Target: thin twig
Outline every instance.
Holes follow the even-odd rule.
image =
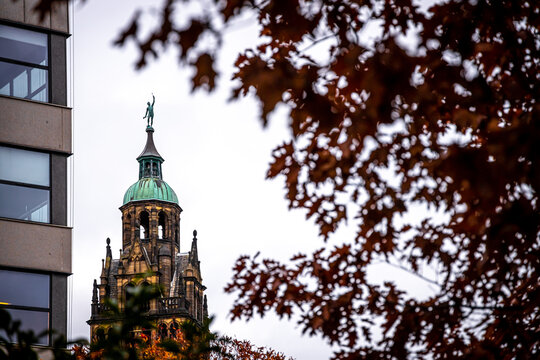
[[[381,262],[402,270],[407,272],[423,280],[435,285],[439,287],[442,287],[439,283],[434,280],[428,278],[412,270],[407,268],[402,265],[392,263],[386,260],[381,260]]]
[[[334,34],[330,34],[328,35],[323,37],[315,40],[309,45],[306,48],[299,50],[299,53],[303,53],[319,43],[329,39],[337,36]]]

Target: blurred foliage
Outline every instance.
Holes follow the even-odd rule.
[[[160,285],[144,284],[128,288],[130,295],[123,309],[115,301],[107,301],[109,311],[108,316],[114,320],[107,332],[97,334],[95,341],[89,345],[83,340],[68,343],[63,336],[58,336],[51,345],[52,358],[56,360],[116,360],[120,359],[133,360],[233,360],[237,359],[270,360],[292,360],[277,352],[263,347],[255,347],[247,341],[241,341],[228,337],[222,337],[211,331],[209,327],[213,319],[206,319],[201,325],[189,320],[182,321],[176,334],[171,338],[156,340],[149,337],[147,332],[155,328],[154,321],[150,320],[147,311],[149,302],[159,297],[161,293]],[[10,314],[0,307],[0,360],[38,360],[43,352],[50,351],[36,346],[39,338],[49,334],[49,330],[36,336],[32,331],[22,331],[20,321],[12,321]],[[146,274],[142,274],[139,280],[143,279]]]
[[[12,321],[11,316],[7,311],[0,307],[0,359],[2,360],[6,359],[37,360],[38,356],[30,346],[38,342],[38,336],[35,335],[33,331],[21,331],[20,326],[20,321]]]
[[[72,346],[82,347],[86,345],[86,341],[81,339],[74,342],[68,342],[63,335],[56,335],[54,331],[45,331],[36,335],[33,330],[22,330],[20,320],[13,320],[9,312],[0,306],[0,360],[36,360],[40,359],[40,352],[49,351],[52,353],[52,357],[56,360],[70,360],[75,359],[71,351],[66,349]],[[52,336],[52,344],[48,350],[33,347],[45,336]]]
[[[209,0],[201,13],[187,11],[201,4],[197,1],[165,0],[157,11],[158,26],[141,36],[142,10],[138,10],[114,42],[121,47],[132,41],[140,50],[136,65],[139,69],[171,47],[178,49],[180,64],[193,70],[192,88],[213,91],[219,72],[215,66],[227,29],[239,19],[251,16],[259,28],[260,45],[238,52],[231,98],[253,95],[260,104],[260,119],[266,126],[274,109],[281,104],[288,112],[291,137],[275,149],[267,177],[283,179],[290,208],[305,209],[307,218],[315,220],[325,241],[346,221],[357,227],[356,236],[308,254],[297,254],[287,263],[243,255],[236,263],[234,276],[226,290],[237,295],[232,318],[251,317],[271,310],[284,317],[297,310],[304,333],[321,335],[336,347],[335,359],[382,358],[441,358],[532,359],[540,357],[540,216],[538,197],[540,186],[540,86],[540,5],[538,1],[493,0],[439,1],[424,10],[411,0]],[[386,283],[373,282],[366,274],[371,265],[383,262],[421,278],[435,290],[427,299],[417,299],[389,278]],[[371,43],[363,37],[375,28],[381,32]],[[313,56],[318,50],[327,56]]]

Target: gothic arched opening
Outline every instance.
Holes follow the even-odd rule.
[[[130,282],[124,288],[124,298],[125,300],[124,305],[132,298],[133,294],[132,295],[133,291],[132,289],[136,286],[134,284]]]
[[[169,331],[170,338],[175,339],[177,338],[179,326],[177,322],[175,321],[174,321],[170,324]]]
[[[164,323],[160,323],[158,326],[158,338],[162,341],[168,338],[168,328],[166,324]]]
[[[166,214],[162,211],[160,211],[158,217],[158,239],[163,239],[167,237],[166,228],[166,219],[167,221]]]
[[[97,342],[101,342],[105,340],[105,329],[102,327],[98,327],[96,331],[95,332],[94,337],[94,341]]]
[[[143,211],[139,214],[140,234],[140,239],[145,239],[149,238],[149,215],[147,211]]]

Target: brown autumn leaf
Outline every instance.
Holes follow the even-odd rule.
[[[212,56],[208,53],[204,53],[197,58],[193,63],[194,67],[195,65],[196,72],[192,78],[192,92],[199,88],[203,88],[209,91],[213,90],[215,86],[215,79],[218,73],[213,69],[214,61]]]

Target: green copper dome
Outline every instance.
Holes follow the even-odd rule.
[[[153,135],[154,129],[149,125],[146,130],[147,134],[147,141],[144,149],[137,159],[139,163],[139,180],[128,188],[123,199],[123,204],[134,201],[147,200],[159,200],[178,204],[178,200],[177,196],[173,190],[162,178],[162,164],[164,160],[158,152],[153,141]]]
[[[142,178],[128,188],[123,199],[123,204],[133,201],[146,200],[158,200],[170,202],[178,204],[178,199],[173,189],[164,181],[158,178],[153,178],[149,177],[147,178]]]

